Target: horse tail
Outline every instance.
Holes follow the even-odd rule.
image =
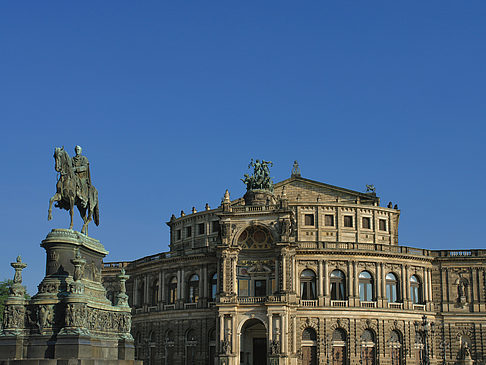
[[[99,203],[98,201],[94,209],[94,211],[93,218],[96,225],[97,226],[99,226]]]

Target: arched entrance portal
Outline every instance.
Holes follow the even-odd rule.
[[[241,330],[240,345],[240,365],[267,365],[267,338],[266,329],[263,323],[257,319],[251,319],[246,321]]]

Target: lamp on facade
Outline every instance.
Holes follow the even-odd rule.
[[[422,321],[415,321],[414,324],[416,335],[423,340],[423,345],[425,346],[421,350],[420,365],[430,365],[430,361],[429,346],[428,342],[429,338],[429,335],[433,335],[435,331],[435,323],[428,321],[427,316],[423,314]]]

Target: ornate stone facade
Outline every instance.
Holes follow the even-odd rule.
[[[299,172],[268,189],[249,190],[244,197],[232,200],[227,191],[220,207],[170,218],[170,251],[128,262],[104,263],[103,280],[111,299],[115,300],[117,276],[122,266],[130,276],[126,286],[133,313],[132,333],[135,339],[136,357],[146,364],[225,364],[230,365],[293,364],[417,364],[429,359],[431,364],[486,363],[486,250],[432,250],[402,246],[398,242],[398,226],[400,211],[391,202],[384,208],[372,188],[362,193],[302,178]]]

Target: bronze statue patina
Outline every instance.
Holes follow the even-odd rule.
[[[52,220],[52,203],[56,202],[55,206],[61,209],[69,210],[71,219],[69,229],[73,229],[73,215],[74,205],[76,205],[84,222],[81,233],[88,234],[88,224],[92,219],[98,227],[99,223],[99,213],[98,192],[92,184],[89,169],[89,162],[87,158],[81,154],[82,150],[80,146],[76,146],[75,150],[76,154],[72,159],[70,157],[63,147],[59,148],[55,148],[54,156],[55,162],[55,170],[59,173],[59,177],[56,187],[56,192],[49,202],[48,220]]]
[[[267,190],[273,193],[273,182],[270,176],[269,166],[273,166],[273,163],[271,161],[259,160],[257,159],[254,163],[252,158],[248,168],[253,168],[253,175],[244,174],[244,179],[240,179],[247,185],[247,191],[254,190]]]

